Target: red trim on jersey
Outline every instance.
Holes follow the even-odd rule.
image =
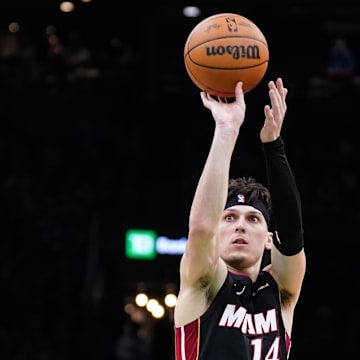
[[[185,326],[175,327],[175,360],[197,360],[199,355],[200,339],[200,319],[198,319]]]
[[[289,356],[291,347],[291,339],[287,332],[288,331],[285,331],[285,335],[286,349],[287,356]]]

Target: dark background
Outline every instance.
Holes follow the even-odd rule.
[[[0,133],[1,175],[0,279],[1,285],[0,360],[121,359],[113,349],[129,319],[123,306],[141,285],[160,295],[168,283],[177,284],[179,256],[160,256],[154,261],[130,261],[124,257],[124,233],[129,228],[151,229],[174,238],[186,235],[190,202],[211,141],[213,122],[210,112],[202,107],[199,93],[185,72],[182,55],[186,37],[199,20],[217,12],[234,12],[248,17],[260,27],[268,40],[270,55],[268,71],[260,84],[246,96],[247,116],[234,157],[231,175],[252,175],[264,181],[264,171],[259,140],[264,105],[268,103],[267,82],[281,76],[289,89],[287,117],[283,129],[288,155],[302,196],[308,268],[294,323],[292,359],[347,359],[357,348],[358,305],[356,301],[359,227],[358,105],[360,97],[356,75],[345,88],[328,81],[325,70],[332,40],[338,36],[346,38],[354,53],[360,56],[360,6],[357,1],[193,1],[204,9],[200,19],[186,19],[180,14],[185,1],[150,2],[98,1],[87,4],[77,3],[73,14],[61,14],[57,2],[8,0],[0,2]],[[147,359],[171,359],[172,333],[171,320],[153,326]],[[21,25],[19,33],[8,33],[8,23],[17,21]]]

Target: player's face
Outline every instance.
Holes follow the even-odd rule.
[[[236,205],[225,210],[223,214],[220,226],[220,256],[227,262],[238,262],[244,265],[250,265],[259,261],[262,257],[264,250],[270,248],[271,242],[266,221],[262,213],[254,207],[245,205]]]

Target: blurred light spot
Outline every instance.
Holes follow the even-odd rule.
[[[139,293],[139,295],[138,293],[135,299],[135,303],[140,307],[144,307],[147,303],[148,301],[148,297],[147,295],[143,293]]]
[[[183,15],[187,17],[197,17],[199,16],[201,12],[200,8],[199,8],[195,6],[187,6],[183,8]]]
[[[64,12],[71,12],[73,11],[75,7],[73,3],[68,1],[65,1],[60,4],[60,10]]]
[[[20,29],[20,25],[16,22],[11,22],[8,27],[9,31],[13,33],[18,32]]]

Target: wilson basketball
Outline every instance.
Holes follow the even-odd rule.
[[[257,25],[245,17],[237,14],[229,13],[221,13],[206,18],[196,25],[190,33],[186,41],[184,51],[184,60],[187,73],[194,84],[201,90],[218,97],[235,97],[235,86],[238,81],[242,81],[244,94],[248,92],[258,85],[264,76],[268,67],[269,53],[267,40]]]

